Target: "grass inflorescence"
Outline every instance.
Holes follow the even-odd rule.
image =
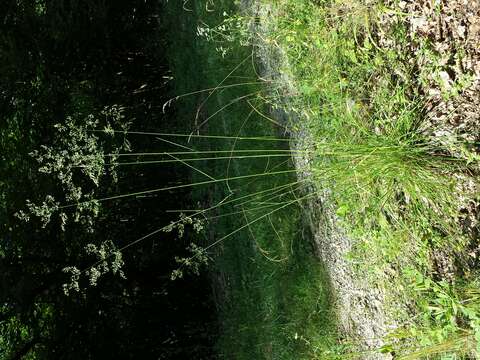
[[[179,259],[178,278],[188,265],[197,273],[200,264],[214,258],[210,271],[219,312],[222,334],[216,346],[220,357],[240,359],[294,359],[361,358],[375,352],[398,354],[402,359],[474,356],[480,332],[478,285],[473,279],[478,270],[475,266],[453,272],[455,263],[465,263],[479,231],[465,232],[462,212],[470,200],[474,201],[479,158],[475,145],[454,136],[437,138],[424,120],[428,103],[421,89],[426,73],[409,60],[418,55],[398,50],[406,47],[406,14],[382,1],[356,1],[262,0],[241,3],[255,9],[240,13],[231,0],[168,3],[168,17],[175,32],[176,44],[168,49],[175,86],[174,93],[161,110],[175,106],[180,126],[177,133],[96,130],[114,135],[151,137],[171,149],[160,152],[104,154],[104,166],[172,166],[188,168],[192,175],[188,182],[98,198],[95,203],[147,196],[191,187],[193,209],[171,209],[182,214],[179,221],[141,237],[126,248],[153,235],[201,219],[210,223],[201,248],[195,246],[192,257]],[[363,340],[339,333],[335,296],[329,273],[315,253],[305,222],[303,204],[321,194],[325,207],[334,210],[335,223],[352,239],[351,268],[374,287],[382,289],[386,304],[383,309],[395,329],[381,341],[385,345],[377,349],[356,346]],[[307,148],[299,147],[296,137],[310,137]],[[307,168],[300,168],[292,158],[309,159]],[[272,110],[291,115],[286,120],[270,116]],[[90,201],[61,205],[59,209],[87,205]],[[265,62],[277,68],[278,76],[271,76]],[[382,22],[385,16],[394,17],[385,27]],[[299,181],[294,173],[310,174]]]
[[[222,333],[216,348],[222,358],[251,359],[313,359],[362,357],[365,352],[349,334],[339,334],[331,279],[305,234],[302,204],[318,195],[303,189],[315,187],[329,208],[333,208],[337,224],[352,238],[351,267],[382,290],[396,285],[394,290],[384,291],[385,300],[393,303],[383,309],[397,329],[384,339],[382,348],[367,350],[399,354],[401,358],[431,358],[449,353],[464,357],[474,354],[480,327],[478,317],[478,288],[472,279],[477,269],[453,272],[438,267],[438,252],[450,262],[466,261],[464,255],[475,240],[461,228],[461,210],[474,195],[468,182],[475,181],[479,158],[474,145],[454,137],[437,139],[424,122],[426,102],[410,52],[397,51],[406,44],[405,14],[379,1],[352,1],[264,0],[243,4],[267,8],[267,12],[237,14],[238,10],[230,0],[168,5],[170,20],[182,30],[174,35],[178,44],[168,48],[176,90],[162,108],[175,106],[183,127],[176,133],[113,131],[129,136],[153,137],[171,150],[162,152],[105,154],[105,166],[186,166],[193,174],[189,182],[95,199],[99,202],[143,196],[192,187],[192,200],[200,208],[171,210],[189,214],[182,221],[199,217],[210,222],[203,249],[180,263],[197,266],[194,257],[215,259],[210,269],[219,310]],[[265,53],[284,56],[278,60],[280,79],[265,77],[257,63]],[[286,132],[292,136],[309,136],[313,145],[307,148],[291,147]],[[268,111],[281,109],[292,115],[288,121],[272,118]],[[310,158],[309,168],[295,167],[292,157]],[[398,17],[387,27],[381,27],[385,14]],[[296,180],[296,171],[310,174],[306,179]],[[83,205],[69,203],[59,208]],[[142,241],[162,228],[137,240]]]

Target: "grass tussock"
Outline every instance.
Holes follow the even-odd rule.
[[[446,319],[425,310],[425,298],[438,300],[443,281],[472,283],[472,278],[461,271],[443,275],[435,258],[439,252],[454,263],[458,253],[466,253],[471,243],[476,240],[462,231],[460,210],[475,196],[475,186],[464,186],[476,182],[479,161],[474,149],[476,145],[452,136],[447,140],[433,136],[424,119],[427,106],[412,58],[417,55],[404,51],[408,37],[405,16],[392,5],[374,1],[300,1],[278,0],[273,7],[279,16],[266,40],[285,50],[287,60],[282,71],[287,72],[299,93],[288,101],[293,109],[297,109],[299,123],[291,126],[307,129],[314,139],[316,150],[313,160],[313,172],[316,183],[322,189],[328,189],[330,201],[342,225],[356,241],[351,256],[360,272],[368,275],[372,283],[397,284],[398,291],[390,292],[393,308],[386,310],[401,323],[413,315],[417,320],[409,323],[410,341],[424,344],[425,348],[407,356],[432,357],[434,353],[456,353],[465,333],[477,333],[478,325],[474,320],[462,321],[460,317]],[[415,291],[407,272],[403,271],[407,266],[438,285],[422,292]],[[408,353],[407,342],[398,338],[394,341],[397,353]],[[382,18],[394,14],[396,20],[385,27]],[[467,302],[468,313],[478,313],[475,305]],[[461,291],[453,285],[450,296],[456,297]],[[440,302],[440,313],[450,306]],[[445,329],[440,336],[432,329]],[[470,340],[467,348],[476,351]],[[403,308],[400,312],[393,307]]]
[[[227,300],[221,308],[224,335],[219,342],[219,352],[226,357],[245,358],[298,359],[355,357],[355,347],[349,349],[337,334],[328,277],[298,233],[300,212],[291,208],[302,202],[296,190],[282,187],[292,168],[285,157],[293,155],[272,132],[272,126],[299,134],[306,132],[313,137],[314,149],[296,150],[312,158],[311,179],[321,191],[327,190],[328,200],[342,226],[354,240],[351,257],[358,273],[382,288],[397,286],[384,294],[392,307],[384,309],[399,328],[385,339],[386,346],[375,350],[410,358],[434,358],[448,353],[464,356],[475,353],[475,340],[479,331],[477,302],[465,299],[466,289],[476,289],[473,277],[478,268],[454,272],[438,266],[438,253],[451,263],[459,260],[475,240],[461,226],[461,209],[474,197],[479,158],[474,145],[456,137],[436,138],[424,120],[427,107],[412,52],[398,50],[407,47],[406,14],[382,1],[304,0],[258,1],[276,16],[240,16],[227,0],[195,5],[188,16],[177,18],[183,24],[191,14],[199,24],[195,32],[186,35],[181,41],[196,49],[195,57],[175,53],[173,67],[181,85],[174,101],[182,101],[186,109],[196,108],[192,131],[183,147],[189,146],[193,135],[198,143],[189,157],[167,159],[193,168],[198,176],[212,177],[197,183],[214,185],[217,192],[223,194],[262,194],[265,188],[285,190],[235,205],[223,214],[210,216],[223,241],[217,259],[221,291]],[[283,84],[261,76],[255,63],[258,41],[285,54],[279,70],[291,82],[283,92]],[[265,106],[276,109],[286,107],[295,114],[295,122],[282,124],[266,115]],[[260,21],[268,31],[256,34],[253,29]],[[209,133],[209,129],[223,129],[226,136]],[[386,15],[395,17],[385,27],[383,22]],[[205,70],[198,74],[196,62],[202,63]],[[179,115],[192,120],[191,112]]]

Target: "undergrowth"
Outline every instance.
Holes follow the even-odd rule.
[[[329,279],[304,231],[301,206],[311,195],[302,190],[308,180],[297,180],[291,156],[312,150],[288,148],[289,139],[285,138],[285,125],[269,117],[266,104],[278,102],[277,83],[260,78],[252,45],[253,39],[246,20],[231,1],[215,1],[206,8],[206,2],[188,3],[189,12],[172,3],[172,20],[186,30],[175,38],[184,46],[172,46],[170,53],[176,85],[176,97],[166,106],[177,106],[181,117],[190,128],[186,136],[167,138],[178,145],[188,147],[193,151],[189,154],[177,155],[179,159],[206,159],[201,161],[186,161],[193,171],[193,183],[209,181],[208,188],[193,187],[192,202],[199,204],[200,209],[211,209],[203,213],[209,224],[203,245],[213,259],[210,268],[214,294],[218,304],[221,333],[217,346],[219,357],[229,359],[311,359],[338,358],[346,349],[338,337]],[[184,48],[193,49],[191,53],[185,53]]]

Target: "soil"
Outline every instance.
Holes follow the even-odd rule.
[[[396,22],[403,21],[407,29],[407,45],[396,50],[409,53],[410,60],[417,68],[417,76],[422,77],[421,86],[421,93],[427,100],[423,130],[441,141],[447,141],[453,137],[473,142],[480,140],[480,73],[480,0],[414,0],[396,1],[388,0],[385,6],[394,10],[383,14],[377,25],[382,31],[377,32],[381,47],[397,46],[381,34]]]

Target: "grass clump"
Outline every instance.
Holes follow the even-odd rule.
[[[191,179],[193,184],[202,183],[208,187],[195,187],[192,195],[193,203],[203,204],[207,201],[207,211],[203,214],[209,221],[205,244],[214,261],[210,268],[219,314],[221,333],[217,346],[218,358],[233,359],[312,359],[338,358],[345,350],[338,338],[335,314],[331,306],[332,300],[328,276],[315,255],[311,243],[302,234],[303,223],[300,205],[306,199],[300,190],[304,184],[296,179],[291,156],[304,150],[290,150],[279,129],[284,130],[279,123],[265,115],[264,102],[276,102],[276,96],[272,94],[277,85],[273,82],[258,80],[246,18],[235,15],[237,9],[227,0],[210,2],[201,1],[189,3],[191,11],[185,12],[180,4],[170,3],[171,18],[183,31],[175,35],[182,47],[192,49],[191,53],[170,49],[178,94],[193,93],[194,96],[176,96],[179,114],[190,127],[191,136],[170,140],[192,149],[191,153],[173,154],[195,168]],[[197,29],[190,26],[197,23]]]
[[[319,188],[328,190],[328,196],[342,225],[354,239],[354,249],[351,255],[361,273],[366,273],[372,282],[388,287],[394,281],[398,290],[389,292],[394,306],[406,309],[401,317],[411,317],[411,309],[434,322],[417,321],[410,327],[424,330],[416,332],[416,341],[430,344],[432,352],[447,352],[449,343],[453,354],[457,351],[457,345],[466,343],[465,333],[472,337],[477,331],[474,322],[461,320],[461,316],[449,318],[450,328],[423,304],[438,296],[443,285],[428,287],[425,291],[409,293],[410,279],[401,269],[410,266],[434,283],[451,282],[448,292],[454,298],[462,298],[462,290],[454,284],[459,281],[475,286],[459,272],[447,275],[443,274],[434,259],[439,252],[454,262],[458,253],[465,253],[473,239],[465,234],[459,225],[460,217],[459,211],[475,194],[474,189],[464,186],[465,181],[476,182],[475,173],[478,169],[478,157],[472,149],[476,145],[466,143],[454,137],[448,140],[436,138],[424,123],[426,103],[412,58],[417,55],[404,51],[408,38],[403,14],[379,1],[300,1],[280,0],[275,2],[274,11],[279,15],[266,41],[284,50],[287,59],[281,72],[288,73],[298,94],[287,102],[297,110],[299,122],[291,125],[311,134],[316,146],[313,167],[314,178]],[[448,336],[437,338],[433,335],[438,327],[448,329]],[[385,26],[384,17],[392,14],[397,16]],[[479,313],[472,304],[467,313]],[[412,298],[405,299],[407,292]],[[429,349],[421,356],[427,356]]]
[[[302,359],[346,356],[347,351],[337,335],[327,275],[298,234],[300,211],[290,209],[305,199],[298,199],[298,182],[291,180],[292,164],[279,158],[294,152],[274,153],[285,150],[285,143],[275,142],[263,143],[260,150],[253,138],[276,138],[271,123],[284,131],[286,126],[265,115],[263,106],[284,107],[296,114],[297,122],[287,125],[293,134],[310,134],[315,144],[312,159],[311,179],[327,197],[342,226],[354,240],[351,256],[358,271],[382,288],[395,281],[396,289],[385,294],[391,302],[396,322],[403,322],[414,314],[416,321],[408,322],[408,336],[395,335],[381,351],[410,356],[423,351],[423,356],[456,351],[461,344],[470,346],[478,328],[467,313],[477,312],[473,302],[465,306],[463,315],[442,319],[429,310],[440,294],[450,294],[457,312],[464,300],[461,289],[473,286],[470,279],[462,279],[462,287],[455,286],[455,278],[443,279],[434,260],[436,252],[454,259],[454,252],[463,252],[472,240],[461,230],[459,210],[468,197],[464,181],[472,177],[479,162],[473,146],[453,137],[447,140],[435,138],[424,122],[426,104],[421,89],[425,72],[421,72],[420,80],[410,53],[400,50],[407,47],[407,29],[403,19],[405,15],[379,1],[340,1],[277,0],[273,2],[261,1],[255,4],[270,9],[250,17],[237,15],[232,3],[227,1],[199,3],[177,18],[185,29],[191,16],[199,24],[196,30],[178,38],[182,44],[195,50],[193,54],[173,54],[173,66],[179,92],[196,96],[181,99],[186,110],[179,113],[192,123],[192,136],[199,136],[194,146],[188,141],[195,155],[181,161],[194,170],[194,183],[214,185],[213,201],[219,203],[224,197],[253,195],[248,201],[222,208],[223,214],[211,216],[217,239],[213,244],[221,243],[216,255],[218,290],[227,301],[221,307],[224,335],[219,342],[219,353],[225,357],[248,358]],[[258,41],[286,55],[279,72],[289,84],[289,91],[282,91],[283,83],[263,77],[255,64]],[[423,291],[413,290],[410,276],[404,268],[412,269],[433,284]],[[263,22],[268,31],[255,33],[256,25]],[[394,14],[394,20],[383,26],[384,16]],[[227,136],[223,137],[211,129],[222,129]],[[266,188],[282,190],[278,193],[264,192]],[[196,152],[205,154],[198,164]],[[438,338],[438,328],[447,331]],[[199,190],[198,199],[207,195]],[[191,119],[191,108],[197,110]]]

